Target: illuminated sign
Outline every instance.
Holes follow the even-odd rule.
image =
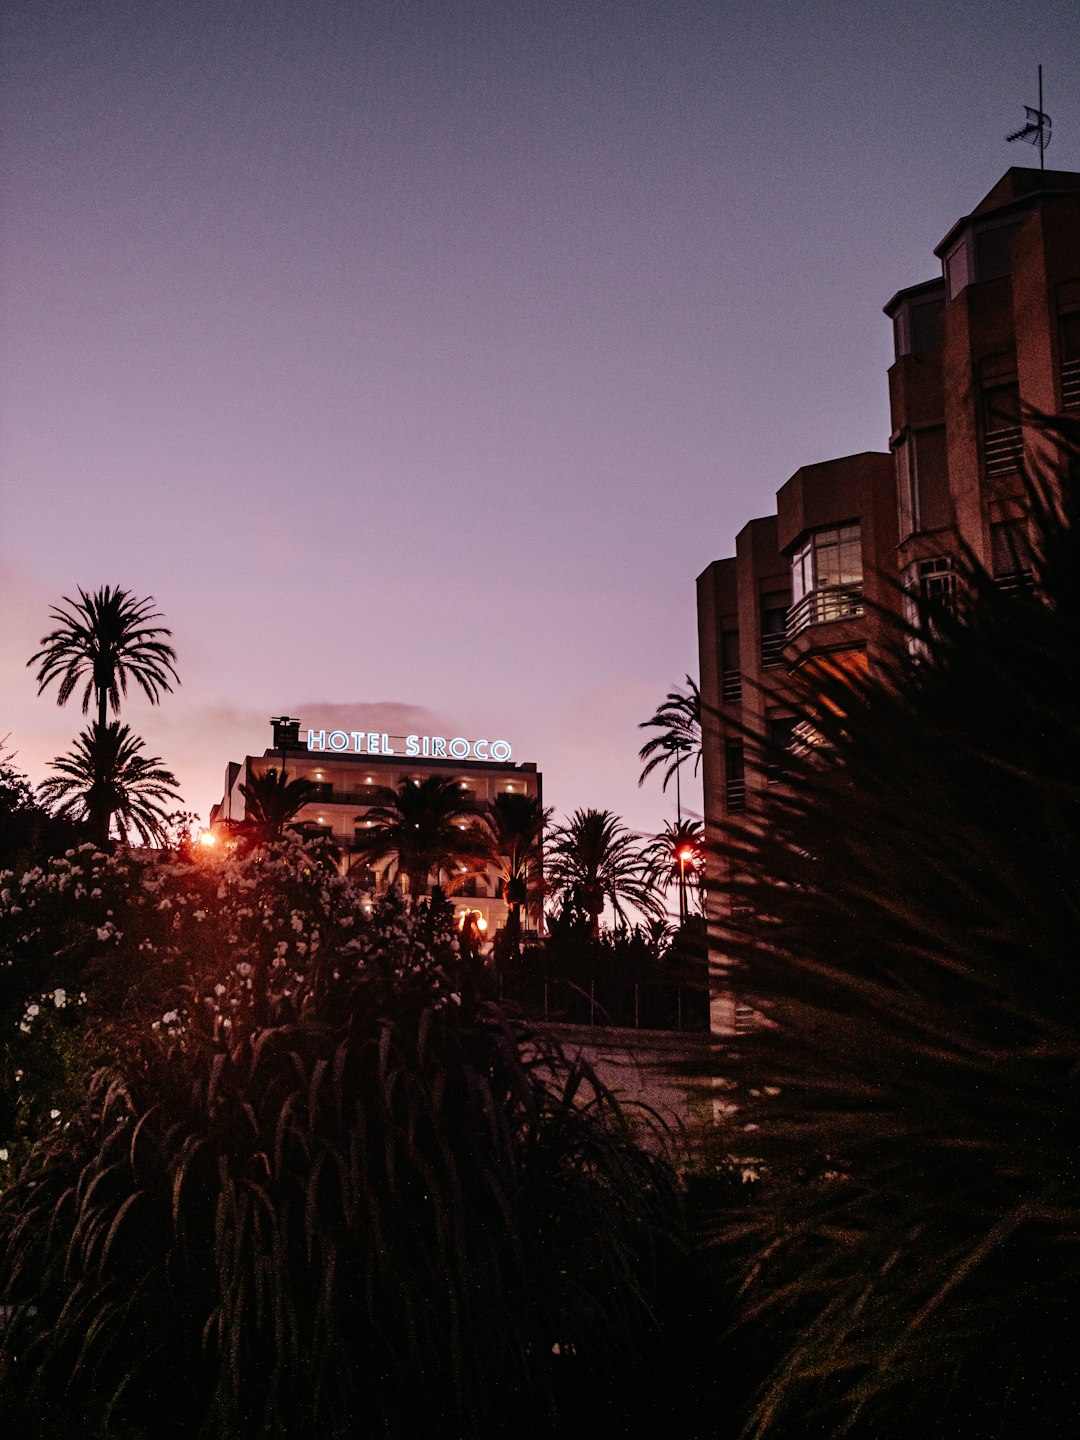
[[[468,740],[462,737],[447,739],[441,736],[411,735],[404,737],[391,737],[383,732],[346,732],[342,730],[316,730],[307,728],[307,748],[312,751],[325,751],[363,755],[377,755],[489,761],[504,763],[511,759],[511,745],[505,740]],[[403,741],[403,749],[395,749],[391,739]]]

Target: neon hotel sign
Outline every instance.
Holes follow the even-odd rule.
[[[411,735],[404,737],[391,737],[385,733],[307,729],[307,747],[309,751],[326,751],[367,755],[403,755],[407,757],[448,758],[458,760],[474,759],[484,761],[508,762],[511,757],[511,745],[505,740],[467,740],[461,736],[448,740],[443,736]],[[404,739],[404,750],[395,750],[391,741]]]

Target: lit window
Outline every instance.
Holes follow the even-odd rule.
[[[858,523],[813,532],[792,557],[792,607],[788,614],[788,635],[794,635],[809,625],[837,620],[862,613],[862,570],[861,531]]]

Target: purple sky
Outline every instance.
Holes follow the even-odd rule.
[[[934,273],[933,247],[1011,164],[1038,164],[1034,151],[1002,141],[1034,101],[1040,59],[1055,132],[1047,164],[1080,170],[1080,11],[1072,0],[1038,5],[720,3],[713,0],[21,0],[4,8],[0,250],[0,727],[35,782],[82,725],[78,710],[38,698],[26,663],[62,594],[110,583],[155,596],[174,633],[183,687],[156,712],[133,700],[125,716],[178,773],[188,805],[204,814],[220,795],[225,762],[269,744],[268,716],[286,710],[310,722],[411,708],[441,734],[503,736],[543,770],[549,804],[613,807],[637,829],[655,831],[675,808],[654,783],[637,791],[637,725],[696,662],[694,579],[801,464],[887,444],[888,297]]]

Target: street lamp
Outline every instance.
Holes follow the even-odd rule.
[[[677,853],[679,865],[679,906],[680,924],[685,923],[688,917],[688,911],[686,885],[686,866],[695,859],[694,849],[684,845]]]

